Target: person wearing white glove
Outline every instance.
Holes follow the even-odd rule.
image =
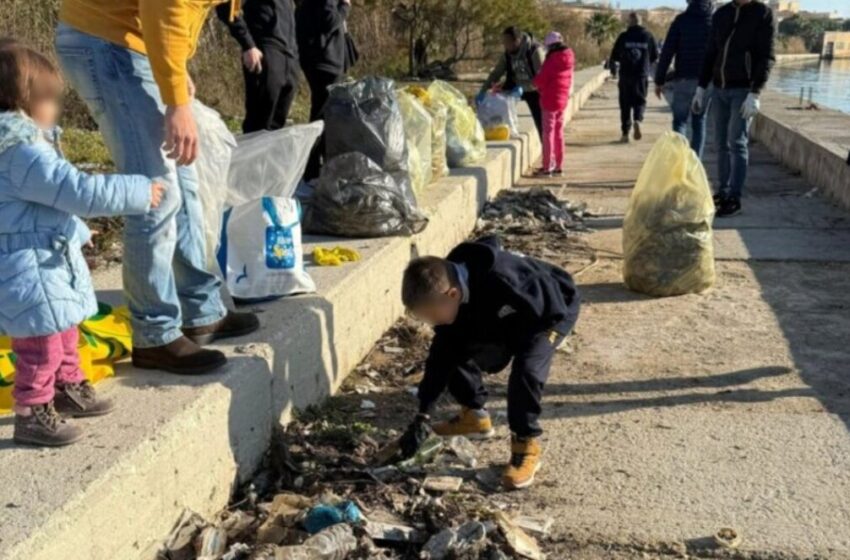
[[[759,94],[767,82],[774,60],[774,17],[771,8],[765,3],[752,0],[733,0],[715,10],[699,83],[700,88],[692,100],[692,110],[702,109],[707,103],[705,89],[712,85],[711,103],[715,121],[718,162],[718,183],[715,198],[718,217],[730,216],[741,212],[741,198],[746,181],[748,166],[749,125],[760,109]]]
[[[706,90],[701,87],[697,87],[694,94],[691,105],[691,109],[692,113],[697,114],[702,114],[705,108],[705,104]]]

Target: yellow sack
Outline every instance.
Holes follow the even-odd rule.
[[[715,273],[711,222],[715,211],[711,190],[703,165],[684,137],[669,130],[656,142],[642,168],[629,201],[623,225],[624,283],[632,290],[655,296],[668,296],[701,292],[714,285]]]
[[[428,93],[433,101],[437,101],[445,104],[448,110],[448,117],[446,129],[447,151],[447,159],[449,167],[461,167],[473,165],[482,161],[486,156],[486,143],[483,129],[474,110],[470,106],[462,93],[446,82],[436,79],[428,88]]]
[[[339,266],[346,262],[353,262],[361,260],[360,254],[355,250],[338,246],[331,249],[327,249],[320,247],[316,247],[313,251],[312,255],[315,263],[320,266]]]
[[[408,150],[408,166],[414,191],[418,197],[432,181],[432,143],[431,139],[432,129],[432,119],[422,103],[413,95],[404,90],[397,91],[399,106],[403,121],[405,138]]]
[[[485,139],[489,141],[502,141],[510,139],[510,130],[509,126],[505,124],[493,126],[485,129]]]
[[[431,117],[431,165],[432,181],[448,175],[449,171],[446,152],[447,148],[446,129],[448,118],[448,108],[444,103],[432,99],[427,90],[420,86],[411,85],[406,88],[407,92],[415,96],[423,105]]]
[[[88,380],[95,383],[104,378],[114,375],[114,363],[129,356],[131,351],[131,329],[129,319],[129,312],[126,307],[113,308],[100,302],[98,313],[78,326],[80,334],[78,348],[83,372]],[[11,349],[11,338],[0,335],[0,414],[10,413],[13,405],[12,390],[14,382],[15,356]]]

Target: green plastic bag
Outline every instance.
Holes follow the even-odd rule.
[[[631,290],[655,296],[669,296],[701,292],[711,287],[715,281],[712,229],[711,225],[715,210],[710,187],[703,165],[682,135],[668,131],[655,144],[644,163],[629,201],[623,225],[624,282]]]
[[[445,81],[436,80],[427,88],[431,99],[447,105],[448,117],[446,130],[447,152],[448,167],[461,167],[470,166],[481,162],[486,156],[486,144],[484,132],[474,110],[469,105],[463,94]]]

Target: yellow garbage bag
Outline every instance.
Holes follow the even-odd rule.
[[[355,250],[339,246],[328,249],[321,247],[316,247],[313,251],[312,255],[315,263],[320,266],[339,266],[347,262],[353,262],[361,260],[361,255]]]
[[[485,129],[485,139],[489,141],[502,141],[510,139],[510,129],[508,125],[504,124],[500,124]]]
[[[88,380],[95,383],[114,374],[114,363],[129,356],[132,348],[129,312],[126,307],[113,308],[100,302],[98,313],[78,326],[80,334],[78,348],[83,372]],[[13,405],[12,391],[14,380],[15,362],[16,358],[11,348],[11,338],[0,335],[0,415],[11,412]]]
[[[447,158],[449,167],[461,167],[473,165],[482,161],[486,156],[486,143],[483,129],[473,109],[469,105],[463,94],[451,85],[441,80],[436,80],[428,87],[428,93],[432,100],[444,103],[448,110],[448,117],[446,130],[447,150]]]
[[[431,136],[432,132],[432,119],[428,112],[418,98],[404,90],[397,91],[399,106],[403,121],[405,138],[408,150],[408,167],[414,192],[418,197],[432,181],[432,158],[431,154],[432,146]]]
[[[715,210],[710,187],[703,165],[682,135],[668,131],[655,143],[642,168],[629,201],[623,225],[624,282],[631,290],[655,296],[669,296],[701,292],[711,287],[715,281],[714,257],[711,225]]]
[[[432,99],[427,90],[420,86],[411,85],[406,88],[407,92],[415,96],[423,105],[431,117],[431,159],[432,181],[448,175],[449,171],[446,152],[447,148],[446,129],[448,118],[448,107],[443,103]]]

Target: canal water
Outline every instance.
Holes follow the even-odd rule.
[[[816,62],[784,65],[774,68],[767,87],[799,98],[801,88],[805,88],[807,98],[810,86],[812,90],[812,100],[817,104],[850,113],[850,59],[828,60]]]

